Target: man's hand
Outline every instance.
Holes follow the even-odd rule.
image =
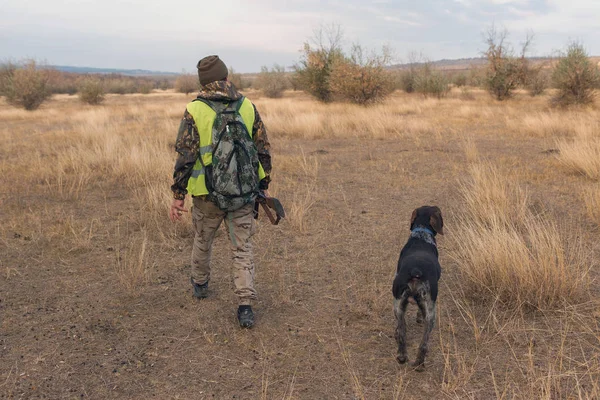
[[[170,209],[169,214],[169,216],[172,222],[174,222],[180,220],[183,212],[188,212],[188,210],[184,208],[184,200],[181,200],[173,199]]]

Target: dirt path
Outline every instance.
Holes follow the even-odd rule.
[[[188,261],[191,245],[188,227],[178,250],[149,245],[154,279],[133,295],[120,286],[114,267],[118,257],[128,253],[118,235],[136,235],[135,227],[128,226],[126,215],[133,210],[127,194],[108,187],[103,192],[108,198],[90,192],[73,215],[97,222],[88,247],[67,249],[56,246],[57,239],[40,239],[17,232],[1,241],[0,311],[3,319],[0,334],[0,392],[4,398],[219,398],[251,399],[261,398],[343,399],[358,398],[440,398],[456,392],[453,386],[468,378],[470,397],[487,398],[493,394],[486,357],[497,361],[509,356],[502,347],[491,346],[470,360],[469,352],[476,346],[471,328],[451,300],[449,290],[456,286],[457,276],[447,250],[447,238],[440,239],[443,274],[438,325],[433,336],[427,370],[419,374],[395,362],[391,284],[399,251],[408,234],[408,220],[414,207],[433,203],[443,210],[449,236],[452,232],[453,214],[460,206],[456,179],[464,174],[465,157],[461,142],[438,139],[429,143],[405,141],[318,141],[281,143],[281,154],[298,154],[300,147],[308,157],[318,159],[316,178],[298,176],[297,192],[279,192],[284,202],[312,187],[313,202],[302,234],[285,225],[271,227],[263,217],[257,239],[257,326],[251,331],[240,330],[236,323],[226,235],[221,234],[216,242],[210,298],[199,302],[191,296]],[[511,156],[511,143],[485,138],[480,148],[493,148],[497,157]],[[55,218],[40,193],[22,203],[39,209],[42,219]],[[411,317],[409,324],[409,355],[413,359],[421,330]],[[464,363],[452,362],[459,352],[465,356]],[[543,165],[543,157],[536,148],[535,155]],[[514,346],[526,349],[526,342]]]

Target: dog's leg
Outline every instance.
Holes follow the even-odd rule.
[[[435,307],[435,303],[430,297],[428,289],[422,296],[418,296],[418,305],[425,318],[425,322],[422,340],[419,346],[417,357],[413,365],[417,371],[424,371],[424,365],[425,357],[428,351],[428,343],[432,330],[434,326],[436,310]]]
[[[405,314],[408,302],[408,296],[405,290],[400,298],[394,300],[394,312],[396,317],[397,323],[395,333],[395,337],[398,345],[397,360],[400,364],[406,363],[408,359],[406,347],[406,327]]]
[[[417,312],[416,321],[417,324],[422,324],[424,319],[423,314],[421,311],[420,307]]]

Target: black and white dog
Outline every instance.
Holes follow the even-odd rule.
[[[413,211],[410,226],[411,233],[407,243],[401,251],[396,273],[393,284],[394,310],[397,322],[395,335],[398,346],[397,361],[402,364],[408,361],[406,346],[406,328],[405,313],[409,300],[414,300],[419,308],[417,322],[425,321],[423,336],[416,359],[413,365],[418,370],[423,370],[425,357],[427,353],[429,337],[434,325],[436,314],[436,302],[438,291],[438,284],[441,274],[441,267],[438,260],[438,252],[436,240],[436,234],[443,235],[443,221],[440,209],[436,206],[423,206]]]

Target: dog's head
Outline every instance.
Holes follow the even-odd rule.
[[[443,235],[443,220],[440,208],[436,206],[423,206],[418,208],[413,211],[411,219],[410,230],[412,230],[417,226],[421,226],[431,228],[433,232]]]

